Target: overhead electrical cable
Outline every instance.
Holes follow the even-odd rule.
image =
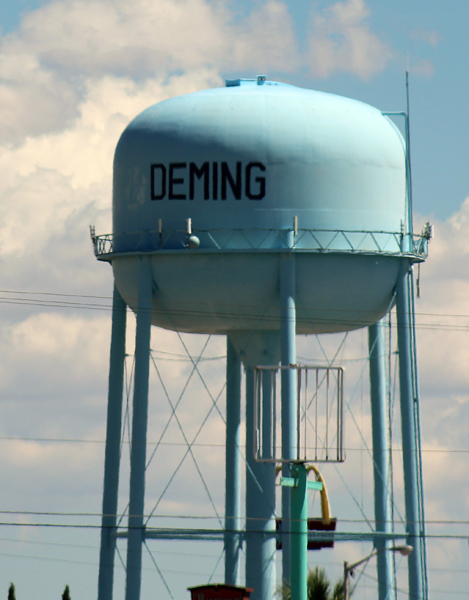
[[[17,305],[34,306],[50,308],[98,310],[107,312],[112,310],[111,304],[103,304],[84,302],[69,302],[60,300],[54,301],[42,301],[32,298],[0,298],[0,303]],[[423,330],[460,331],[464,332],[469,331],[469,324],[452,324],[437,322],[420,323],[416,322],[416,330]],[[172,302],[172,314],[179,316],[196,316],[199,314],[207,317],[206,311],[185,309],[183,310],[175,308],[178,302]],[[434,313],[421,312],[423,313],[416,313],[416,317],[427,316],[443,318],[469,319],[469,315],[464,314]],[[17,293],[58,296],[74,297],[81,298],[101,298],[106,299],[108,297],[94,296],[58,294],[39,292],[15,292]],[[256,320],[261,317],[261,312],[257,315],[246,315],[243,313],[237,313],[235,309],[239,309],[239,305],[230,305],[234,307],[230,313],[230,317],[234,317],[241,316],[252,320]],[[329,323],[331,319],[325,319],[315,316],[315,323]],[[352,312],[357,314],[361,313],[365,316],[367,311],[350,310],[342,309],[342,313]],[[357,328],[363,327],[368,325],[368,320],[364,320],[362,324],[357,319]],[[262,306],[243,305],[243,308],[257,308],[261,310]],[[150,310],[156,314],[165,314],[161,310],[153,308]],[[271,321],[276,317],[264,316],[264,319]],[[340,323],[342,319],[334,319],[334,323]],[[208,306],[208,303],[198,303],[202,306]],[[329,307],[326,312],[332,312]],[[319,309],[315,309],[316,314]]]

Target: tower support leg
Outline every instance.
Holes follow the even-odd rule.
[[[296,283],[295,254],[282,254],[280,269],[281,315],[281,366],[287,366],[296,364]],[[297,399],[297,372],[292,369],[283,369],[281,373],[282,431],[282,458],[287,459],[297,459],[298,414]],[[290,582],[290,558],[291,552],[290,529],[290,488],[282,488],[282,561],[283,581]],[[283,477],[290,477],[290,467],[289,463],[284,463],[282,469]]]
[[[98,583],[98,600],[112,600],[113,591],[114,559],[115,555],[119,476],[121,431],[122,425],[122,408],[124,375],[126,320],[126,304],[114,284],[112,318],[112,324],[108,396],[107,421],[103,494],[100,559]]]
[[[397,287],[397,316],[399,363],[400,397],[403,456],[405,496],[407,541],[414,549],[408,560],[409,595],[412,600],[421,600],[423,596],[423,571],[421,547],[419,536],[420,523],[419,514],[418,469],[418,455],[416,442],[414,397],[413,390],[412,367],[413,363],[412,356],[411,317],[412,304],[410,296],[410,266],[408,261],[402,261]]]
[[[263,365],[278,366],[280,343],[278,331],[231,331],[230,339],[245,367],[246,403],[246,496],[245,500],[246,520],[245,550],[246,560],[246,586],[254,589],[250,600],[271,600],[275,597],[276,574],[275,556],[276,550],[275,480],[276,474],[274,463],[257,462],[254,458],[254,438],[255,434],[254,415],[254,400],[255,394],[254,367]],[[262,421],[259,425],[262,429],[262,437],[264,444],[261,450],[262,456],[270,458],[272,450],[268,441],[272,439],[273,425],[273,387],[275,380],[270,369],[263,373],[261,383]]]
[[[141,585],[142,555],[142,545],[144,541],[144,506],[145,484],[146,450],[148,414],[148,398],[151,322],[152,276],[150,258],[142,255],[140,262],[135,353],[134,388],[132,426],[130,489],[128,529],[126,596],[126,600],[139,600]]]
[[[238,585],[238,568],[240,544],[240,535],[234,532],[240,531],[241,469],[240,437],[241,431],[240,425],[241,421],[241,361],[231,341],[227,335],[226,398],[226,449],[225,512],[225,584]]]
[[[249,365],[246,369],[246,462],[247,466],[246,479],[246,585],[255,589],[251,596],[252,600],[272,600],[275,594],[276,571],[275,566],[276,543],[275,532],[276,528],[275,513],[275,464],[256,462],[253,455],[254,443],[254,369]],[[270,382],[270,377],[263,377],[262,393],[263,411],[263,423],[264,433],[272,425],[268,421],[271,417],[271,412],[266,404],[271,401],[272,396]]]
[[[376,532],[391,533],[391,497],[389,483],[389,444],[387,412],[386,375],[384,332],[385,323],[381,321],[369,327],[370,384],[371,390],[371,407],[373,442],[374,486]],[[381,551],[390,546],[390,541],[376,540],[374,546],[380,552],[377,556],[377,561],[379,600],[395,600],[395,593],[393,589],[393,557],[391,552]]]

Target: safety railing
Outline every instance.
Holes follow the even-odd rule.
[[[331,367],[292,365],[290,366],[259,366],[254,368],[254,459],[259,462],[341,462],[345,461],[343,419],[344,413],[343,390],[344,371],[342,367]],[[280,382],[281,374],[285,369],[294,371],[296,376],[296,402],[297,423],[289,423],[296,430],[296,457],[283,455],[282,440],[282,409],[280,395],[281,386]]]
[[[407,255],[418,261],[425,260],[428,252],[428,242],[431,237],[431,229],[428,225],[420,235],[404,235],[400,232],[314,229],[298,229],[295,233],[291,230],[265,229],[192,229],[190,235],[184,230],[151,231],[96,235],[93,226],[90,230],[95,256],[104,258],[116,253],[139,252],[164,252],[189,250],[198,252],[267,251],[283,251],[329,253],[375,254],[398,256]]]

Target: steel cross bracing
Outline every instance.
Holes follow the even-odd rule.
[[[148,518],[144,535],[145,539],[202,540],[222,541],[225,532],[221,524],[221,528],[213,530],[193,529],[167,529],[148,527]],[[374,541],[378,539],[385,539],[392,540],[405,538],[407,534],[394,532],[385,535],[374,532],[370,522],[362,511],[363,516],[369,524],[371,531],[365,533],[345,532],[322,532],[310,533],[310,539],[328,541],[332,539],[339,541],[351,540]],[[184,388],[186,389],[192,376],[197,372],[203,383],[212,401],[210,412],[216,409],[223,421],[223,416],[218,408],[217,403],[223,391],[215,398],[208,389],[198,366],[203,357],[206,345],[198,357],[192,358],[181,337],[182,343],[193,366],[191,374]],[[333,364],[344,345],[347,337],[347,333],[341,341],[333,359],[329,360],[318,336],[317,337],[319,344],[328,364]],[[357,391],[359,384],[358,382],[348,403],[348,408],[358,430],[360,429],[350,409],[350,404]],[[166,391],[171,408],[171,418],[177,419],[176,413],[178,402],[173,405]],[[336,469],[343,482],[350,492],[357,506],[361,508],[359,503],[354,496],[338,469]],[[196,438],[191,442],[184,436],[188,449],[185,456],[190,453],[190,448],[195,443]],[[115,537],[122,538],[127,537],[127,531],[120,530]],[[129,421],[129,407],[127,407],[123,430]],[[152,357],[156,370],[164,387],[154,356]],[[244,531],[240,530],[236,532],[242,541],[244,537]],[[130,393],[129,381],[126,386],[127,398]],[[133,372],[133,367],[127,377],[131,381]],[[365,365],[360,375],[359,380],[363,377],[366,365]],[[371,454],[365,441],[366,450]],[[151,458],[147,463],[147,468],[151,462]],[[122,560],[119,551],[118,556]],[[398,512],[397,507],[394,509]]]
[[[152,354],[151,358],[163,388],[165,394],[171,406],[172,411],[170,417],[150,458],[145,468],[149,468],[148,467],[155,454],[158,447],[173,417],[174,416],[183,435],[188,448],[182,459],[176,468],[154,507],[147,518],[145,526],[148,526],[148,523],[173,480],[189,453],[191,454],[198,472],[211,504],[221,525],[221,519],[217,511],[207,485],[203,477],[198,464],[192,452],[192,448],[213,410],[216,410],[224,424],[226,424],[225,418],[218,407],[218,402],[224,391],[226,386],[226,381],[216,398],[211,393],[198,367],[200,361],[211,336],[209,336],[199,357],[194,361],[179,331],[174,327],[180,341],[189,359],[193,363],[193,368],[182,391],[177,403],[173,406]],[[211,407],[201,424],[193,440],[189,443],[184,433],[176,414],[176,410],[188,386],[191,379],[196,371],[212,403]],[[240,456],[246,464],[248,471],[256,486],[262,493],[262,488],[246,461],[245,457],[241,451]],[[262,317],[258,321],[258,326],[262,321]],[[172,321],[171,317],[168,313],[168,317]],[[251,342],[248,340],[247,345]]]
[[[154,507],[147,518],[146,526],[156,510],[165,493],[183,464],[187,456],[190,454],[212,507],[218,519],[220,526],[222,526],[222,521],[196,459],[193,452],[192,448],[199,434],[206,423],[211,413],[222,393],[223,389],[214,401],[212,397],[213,404],[202,423],[198,431],[191,442],[189,442],[176,412],[176,409],[184,393],[193,374],[196,370],[200,374],[195,364],[182,393],[177,403],[173,405],[153,356],[152,361],[157,373],[167,399],[171,408],[171,414],[158,443],[154,450],[150,459],[147,463],[146,468],[148,468],[170,423],[173,418],[176,420],[178,427],[182,434],[187,447],[187,449],[185,453],[162,492]]]
[[[172,600],[174,600],[174,597],[168,585],[166,580],[163,575],[147,543],[144,539],[144,544],[153,563],[166,589],[171,599]]]
[[[192,441],[190,442],[185,438],[188,448],[185,455],[166,486],[151,513],[147,516],[145,538],[149,539],[198,540],[208,540],[219,541],[223,539],[224,530],[177,529],[153,528],[148,526],[149,521],[170,484],[192,447],[212,410],[216,408],[223,421],[224,419],[216,404],[224,390],[224,386],[215,399],[207,388],[213,404],[210,410]],[[329,541],[333,539],[337,541],[356,540],[375,540],[381,537],[388,539],[405,539],[405,533],[395,533],[385,536],[376,533],[364,512],[361,513],[370,527],[370,533],[338,532],[310,532],[309,537],[313,540]],[[169,420],[166,424],[151,456],[147,463],[148,468],[163,438],[165,432],[172,418],[177,418],[176,411],[179,403],[191,379],[196,372],[203,381],[203,377],[197,366],[202,358],[210,337],[209,335],[201,353],[194,359],[185,346],[189,359],[193,362],[193,367],[180,396],[175,404],[172,403],[162,380],[160,373],[152,354],[152,360],[163,388],[171,407],[171,414]],[[350,398],[347,403],[347,408],[370,456],[372,456],[351,408],[351,404],[355,396],[367,365],[365,363],[357,383]],[[333,359],[327,362],[333,364],[338,353],[344,344],[347,335],[346,333]],[[352,491],[342,477],[341,478],[360,510],[362,510]],[[117,535],[118,539],[127,537],[127,532],[122,530]],[[244,531],[238,531],[240,536],[244,537]],[[127,397],[131,394],[127,384]],[[203,477],[199,470],[199,474],[203,481]],[[210,494],[211,505],[214,506]],[[215,508],[218,520],[219,515]],[[178,426],[182,429],[178,420]],[[399,513],[400,519],[404,521]]]
[[[364,364],[355,386],[350,397],[345,404],[345,409],[350,415],[363,443],[366,450],[373,462],[374,467],[376,467],[372,453],[354,416],[351,406],[351,404],[356,395],[363,377],[368,366],[367,360]],[[361,507],[353,492],[348,485],[342,475],[339,468],[334,463],[334,468],[345,486],[351,497],[363,516],[371,531],[373,531],[373,527]],[[348,331],[344,336],[340,344],[331,361],[328,358],[320,339],[319,335],[315,334],[317,341],[329,367],[333,366],[338,356],[346,341],[348,335]],[[387,486],[386,494],[390,496],[392,508],[396,511],[402,524],[404,524],[405,520],[394,502],[393,491]],[[388,307],[388,314],[391,314],[391,309],[396,299],[394,294]],[[303,306],[301,297],[297,294],[298,305]],[[368,360],[372,352],[373,346],[369,351]],[[314,327],[313,320],[309,319],[311,326]]]
[[[164,392],[171,408],[171,413],[169,418],[150,458],[147,462],[146,468],[148,469],[173,418],[176,420],[179,429],[183,436],[187,449],[179,464],[176,468],[156,503],[147,518],[146,525],[152,517],[168,488],[187,457],[190,453],[197,471],[219,522],[222,527],[222,522],[202,473],[195,457],[192,451],[192,448],[211,414],[215,408],[223,422],[224,418],[217,405],[217,403],[222,395],[224,390],[224,385],[218,395],[214,398],[207,386],[203,377],[198,368],[198,364],[212,336],[208,336],[205,344],[199,356],[195,360],[192,358],[180,336],[179,336],[192,362],[193,366],[177,402],[173,404],[163,381],[159,370],[152,353],[151,358]],[[195,373],[198,374],[211,400],[212,405],[191,442],[189,441],[177,415],[177,409],[185,393],[192,378]]]
[[[164,392],[171,407],[171,413],[169,418],[146,466],[148,468],[157,450],[172,419],[175,419],[188,447],[186,452],[179,464],[176,468],[152,510],[146,517],[144,539],[182,539],[178,533],[172,538],[165,535],[159,536],[154,529],[148,526],[149,521],[156,510],[160,502],[183,463],[186,457],[190,453],[215,513],[222,528],[222,523],[219,515],[197,462],[192,452],[192,448],[213,410],[216,409],[222,421],[226,421],[217,404],[224,391],[225,384],[216,397],[212,395],[198,367],[199,362],[202,358],[211,336],[209,336],[199,356],[194,359],[187,348],[182,337],[177,333],[181,342],[193,366],[181,393],[176,403],[172,402],[164,383],[152,352],[151,358]],[[188,439],[177,416],[177,408],[183,396],[187,389],[191,379],[196,372],[198,374],[213,404],[191,442]],[[211,532],[193,530],[186,532],[186,539],[216,539]],[[129,405],[127,401],[123,430],[124,434],[126,427],[126,423],[130,422],[130,413]],[[117,532],[116,538],[128,538],[127,530]],[[128,399],[130,395],[130,382],[127,382],[126,389]],[[118,523],[118,528],[128,509],[128,504]],[[151,558],[161,576],[160,571],[153,556]],[[251,472],[257,486],[262,490],[253,473]],[[167,584],[163,577],[163,582],[167,588]],[[245,458],[241,453],[242,458],[245,462]],[[133,372],[132,368],[130,378]]]
[[[148,523],[171,482],[187,456],[190,452],[197,470],[219,522],[219,524],[222,528],[222,522],[209,491],[196,459],[192,452],[192,447],[214,407],[216,407],[223,420],[223,417],[216,404],[223,392],[223,388],[215,400],[206,386],[205,386],[212,400],[212,405],[207,415],[193,440],[190,443],[185,434],[176,412],[177,407],[187,389],[189,382],[196,371],[203,380],[202,375],[198,369],[197,365],[202,357],[210,339],[209,335],[200,355],[195,360],[188,354],[193,364],[192,370],[176,404],[172,403],[153,356],[152,360],[166,396],[171,408],[171,413],[168,421],[157,443],[153,453],[147,463],[146,468],[148,468],[157,450],[172,419],[175,419],[186,443],[188,448],[181,462],[163,491],[155,506],[151,512],[147,517],[145,527],[147,527]],[[147,536],[144,534],[144,544],[159,575],[171,598],[173,598],[171,591],[157,563],[146,542]],[[130,420],[129,407],[127,404],[126,415],[124,420],[123,433],[124,435],[126,422]],[[116,538],[128,537],[128,530],[117,532]],[[118,523],[118,528],[128,509],[128,503]],[[127,383],[126,388],[127,396],[130,396],[130,387]],[[117,549],[119,557],[124,567],[125,566],[119,551]],[[154,537],[149,534],[148,538]]]
[[[207,346],[211,336],[208,336],[200,354],[197,358],[195,364],[193,361],[193,367],[189,375],[178,399],[175,405],[173,406],[163,382],[154,357],[154,352],[151,353],[151,359],[156,371],[164,392],[171,405],[171,413],[170,417],[162,431],[153,451],[147,463],[146,467],[147,469],[157,451],[164,436],[169,426],[177,408],[182,399],[192,377],[196,370],[197,366],[203,355]]]

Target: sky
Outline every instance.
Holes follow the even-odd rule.
[[[222,85],[225,78],[252,77],[264,72],[268,78],[356,98],[388,112],[406,108],[405,71],[409,71],[411,145],[415,230],[430,220],[436,227],[427,262],[421,267],[421,298],[416,301],[426,504],[431,599],[465,598],[469,584],[467,430],[469,425],[468,244],[463,228],[469,220],[469,180],[466,167],[469,124],[466,107],[469,88],[467,73],[469,4],[464,0],[383,3],[376,0],[301,1],[115,0],[3,0],[0,6],[0,274],[0,445],[2,458],[0,472],[0,595],[15,581],[18,598],[57,599],[68,583],[74,599],[94,597],[96,592],[112,294],[112,271],[93,257],[88,227],[95,224],[97,233],[111,232],[112,157],[118,138],[131,119],[148,106],[172,96]],[[149,440],[155,442],[170,411],[166,393],[174,402],[181,396],[178,414],[189,439],[213,404],[197,373],[193,373],[184,352],[205,353],[199,369],[223,413],[224,341],[221,337],[181,336],[157,329],[152,335],[153,356]],[[325,471],[333,510],[345,529],[364,528],[363,514],[372,517],[371,464],[366,450],[370,437],[366,357],[366,330],[349,336],[340,356],[348,371],[346,393],[353,417],[347,425],[348,458],[339,472],[332,466]],[[223,576],[220,544],[158,542],[150,547],[170,592],[146,553],[142,600],[189,597],[185,587]],[[213,509],[189,455],[157,508],[155,522],[184,527],[184,516],[199,517],[216,528]],[[218,512],[223,513],[223,423],[216,411],[211,412],[193,450]],[[148,477],[147,498],[150,511],[184,452],[182,434],[173,420],[164,443],[155,454]],[[333,578],[339,577],[343,560],[355,561],[369,552],[369,544],[345,543],[309,557],[310,564],[325,565]],[[356,590],[356,600],[375,598],[375,567],[370,563]],[[398,419],[396,412],[395,464],[396,510],[403,512]],[[298,354],[310,362],[324,360],[317,340],[300,338]],[[128,485],[128,461],[124,444],[120,503],[123,511]],[[343,339],[333,335],[322,343],[327,354],[333,355]],[[130,379],[134,323],[128,318],[128,373]],[[123,568],[116,567],[116,600],[123,598]],[[405,589],[405,560],[399,567],[399,586]],[[343,478],[354,494],[345,495]]]

